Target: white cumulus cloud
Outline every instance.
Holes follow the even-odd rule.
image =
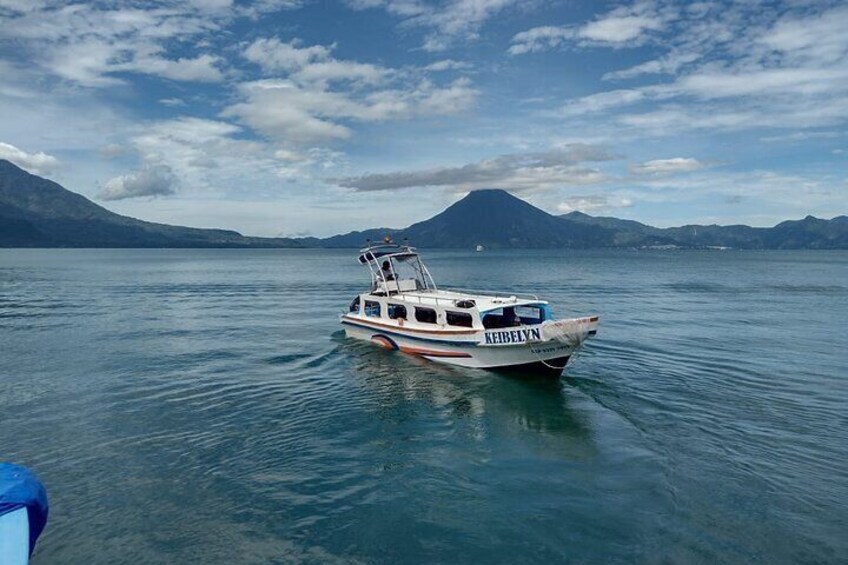
[[[511,54],[517,55],[554,49],[565,45],[585,47],[590,46],[606,46],[617,47],[638,45],[646,40],[649,33],[662,30],[671,16],[660,11],[651,2],[639,2],[630,6],[622,6],[589,22],[580,25],[540,26],[516,34],[512,39],[512,44],[507,51]]]
[[[222,116],[237,118],[264,135],[292,143],[307,143],[322,140],[350,138],[352,131],[345,122],[374,122],[409,119],[419,116],[432,116],[456,114],[470,107],[478,93],[469,80],[462,77],[445,86],[438,86],[426,80],[401,88],[385,88],[361,92],[330,90],[324,85],[303,85],[289,80],[271,79],[248,82],[239,86],[243,100],[226,108]]]
[[[107,181],[98,196],[103,200],[110,201],[127,199],[131,198],[160,196],[173,194],[176,179],[170,167],[163,165],[152,165],[144,168],[139,171],[116,177]]]
[[[5,159],[34,174],[43,175],[48,174],[55,170],[59,165],[59,161],[53,156],[43,152],[29,153],[8,143],[0,142],[0,159]]]

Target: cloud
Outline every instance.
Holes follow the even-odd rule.
[[[111,159],[122,156],[127,152],[124,147],[118,144],[110,143],[99,148],[99,153],[102,158],[107,159]]]
[[[779,68],[775,69],[716,71],[705,70],[682,77],[670,86],[657,88],[656,92],[663,95],[690,95],[705,99],[737,97],[761,95],[813,95],[831,92],[837,88],[846,89],[848,77],[848,68]]]
[[[604,147],[580,144],[576,144],[547,152],[502,155],[457,167],[447,167],[416,171],[373,174],[330,180],[339,186],[362,192],[394,190],[421,187],[445,187],[462,191],[496,187],[516,191],[544,190],[558,186],[594,184],[601,182],[607,178],[599,171],[581,164],[585,162],[607,161],[617,158]]]
[[[805,175],[765,170],[756,170],[740,172],[718,172],[705,169],[684,176],[650,175],[629,182],[628,191],[640,202],[663,204],[674,202],[688,210],[701,210],[705,203],[721,202],[735,207],[727,214],[734,214],[733,221],[757,225],[772,225],[789,217],[802,217],[808,214],[832,217],[835,211],[845,209],[844,190],[844,180],[841,176],[821,172]],[[702,223],[698,216],[693,214],[689,221]],[[744,210],[739,209],[743,202]]]
[[[845,33],[845,27],[848,22],[848,6],[841,6],[825,12],[806,16],[785,15],[771,28],[758,39],[758,44],[772,51],[777,52],[789,60],[797,63],[812,62],[816,64],[829,64],[842,62],[848,53],[848,38]]]
[[[248,60],[260,66],[266,75],[275,77],[284,76],[290,80],[302,85],[316,85],[325,89],[330,83],[349,82],[357,86],[378,84],[393,73],[390,69],[371,64],[333,58],[332,54],[335,44],[329,46],[317,45],[301,47],[302,42],[296,39],[289,42],[282,42],[276,38],[261,38],[256,40],[243,51],[243,56]]]
[[[635,103],[643,100],[646,96],[644,91],[632,89],[623,89],[603,92],[572,100],[554,112],[562,116],[579,116],[588,113],[597,112],[626,105]]]
[[[404,17],[408,17],[420,15],[427,12],[428,8],[424,3],[418,0],[346,0],[348,6],[355,10],[363,10],[377,8],[383,9],[392,15]]]
[[[184,197],[190,193],[202,194],[204,198],[225,197],[229,195],[240,199],[245,194],[262,194],[275,198],[280,188],[280,181],[308,183],[314,187],[316,172],[323,174],[344,164],[344,155],[336,151],[318,147],[294,148],[247,138],[245,128],[222,120],[182,117],[143,124],[129,139],[129,143],[145,167],[166,166],[178,180]],[[245,179],[251,179],[247,185]]]
[[[423,70],[427,71],[436,72],[452,70],[465,70],[473,68],[473,65],[469,63],[450,59],[446,59],[435,62],[423,67]]]
[[[386,76],[390,74],[389,70],[372,64],[338,60],[334,59],[315,63],[306,66],[290,76],[301,83],[324,84],[331,82],[348,81],[356,83],[377,84],[383,81]]]
[[[150,55],[137,58],[127,64],[114,66],[112,72],[124,71],[155,75],[177,81],[212,82],[219,82],[225,77],[219,67],[223,65],[223,61],[221,57],[204,54],[193,58],[179,58],[172,60],[156,55]]]
[[[243,51],[243,56],[248,60],[261,66],[266,72],[289,71],[300,69],[312,63],[329,60],[334,46],[315,45],[306,47],[298,47],[302,43],[296,39],[290,42],[282,42],[276,38],[259,38],[252,43]]]
[[[675,74],[683,67],[700,59],[701,55],[694,53],[673,51],[665,56],[636,65],[627,69],[616,71],[607,72],[602,76],[602,80],[623,80],[630,79],[647,74]]]
[[[606,125],[613,135],[666,136],[689,130],[738,130],[756,128],[805,129],[837,126],[848,121],[848,35],[842,32],[848,21],[848,6],[816,11],[763,12],[745,3],[720,7],[710,4],[682,8],[676,15],[659,10],[668,27],[658,45],[667,45],[668,53],[627,69],[604,74],[603,79],[623,80],[647,74],[672,74],[672,80],[632,88],[607,91],[572,100],[555,112],[544,114],[568,117],[573,125],[582,115],[599,110],[606,112],[603,117],[593,117],[592,125],[597,131]],[[529,36],[515,45],[534,46],[537,40]],[[640,107],[623,114],[619,110],[638,101]]]
[[[801,131],[787,134],[759,137],[760,141],[769,143],[782,142],[788,142],[792,143],[812,139],[834,139],[843,137],[847,134],[836,131],[815,131],[805,132]]]
[[[256,173],[267,167],[268,157],[262,158],[268,150],[262,143],[234,137],[243,131],[239,126],[221,121],[184,117],[147,124],[129,139],[143,162],[153,166],[164,165],[187,186],[192,190],[213,189],[234,169],[239,170],[232,176],[247,175],[251,169]]]
[[[755,128],[803,129],[834,126],[848,120],[848,98],[837,96],[835,92],[828,95],[809,99],[800,98],[777,100],[770,99],[766,96],[753,97],[749,100],[735,100],[706,104],[686,104],[678,103],[662,105],[655,109],[641,113],[624,114],[614,117],[616,121],[642,136],[649,135],[666,136],[690,130],[734,131]]]
[[[518,55],[549,50],[568,45],[575,47],[604,46],[618,47],[639,45],[647,40],[649,32],[662,30],[669,16],[661,14],[651,2],[640,2],[629,6],[623,6],[582,25],[542,26],[523,31],[513,36],[508,52],[513,55]]]
[[[50,173],[59,167],[59,161],[53,156],[43,152],[29,153],[8,143],[0,142],[0,159],[5,159],[34,174],[41,175],[45,175]]]
[[[577,211],[587,213],[595,213],[618,208],[629,207],[633,205],[633,201],[629,198],[621,197],[611,197],[604,195],[589,195],[581,196],[577,195],[568,198],[560,202],[557,206],[557,210],[562,213],[568,213]]]
[[[82,86],[98,88],[124,84],[123,73],[147,74],[177,81],[217,82],[222,79],[223,58],[203,52],[173,56],[170,51],[190,40],[196,45],[203,44],[199,39],[219,30],[234,14],[231,2],[206,2],[189,3],[175,2],[146,8],[114,7],[109,3],[56,5],[44,3],[35,5],[28,10],[0,11],[0,40],[28,52],[32,62],[56,77]]]
[[[294,10],[303,6],[305,0],[254,0],[252,2],[236,6],[236,11],[238,15],[242,15],[253,19],[257,19],[266,14],[272,14],[278,12]]]
[[[170,167],[163,165],[147,166],[139,171],[121,176],[115,177],[106,182],[102,190],[98,195],[102,200],[111,201],[142,197],[151,197],[169,195],[175,192],[174,187],[176,180]]]
[[[519,33],[514,36],[512,40],[512,44],[507,51],[513,55],[518,55],[546,50],[558,47],[566,41],[575,37],[575,31],[573,27],[539,26]]]
[[[646,175],[665,175],[677,173],[696,171],[705,167],[705,164],[693,158],[688,158],[676,157],[678,158],[660,159],[652,160],[631,166],[630,170],[633,174]]]
[[[480,30],[486,21],[504,10],[522,4],[517,0],[454,0],[437,5],[414,0],[348,0],[347,3],[351,8],[359,10],[380,8],[392,15],[404,18],[403,26],[409,28],[418,27],[430,30],[425,39],[421,49],[432,52],[443,51],[459,41],[470,41],[478,39]]]
[[[662,22],[659,18],[633,15],[625,15],[623,16],[610,16],[588,23],[578,30],[577,37],[587,40],[614,44],[631,42],[641,37],[646,31],[662,29]]]
[[[485,21],[507,8],[518,3],[517,0],[458,0],[446,4],[444,8],[420,15],[410,21],[416,25],[435,28],[426,38],[422,48],[426,51],[441,51],[446,49],[458,39],[467,41],[477,39],[479,35],[479,31]]]
[[[467,78],[460,78],[446,84],[438,85],[424,76],[426,69],[406,68],[398,70],[362,62],[337,59],[332,56],[335,45],[305,45],[299,40],[283,42],[276,38],[259,38],[244,49],[243,56],[258,65],[269,78],[244,82],[238,86],[241,100],[226,107],[220,116],[236,119],[269,138],[297,145],[348,138],[352,135],[351,124],[355,122],[380,122],[390,120],[404,120],[422,116],[452,115],[467,110],[476,99],[478,92]],[[444,68],[461,66],[453,61],[443,61]]]
[[[301,144],[322,140],[345,139],[352,135],[350,128],[342,122],[375,122],[410,119],[419,116],[452,115],[468,109],[473,103],[478,93],[469,80],[462,78],[440,87],[425,79],[410,87],[369,90],[362,92],[345,92],[327,89],[326,84],[303,85],[290,80],[272,79],[247,82],[239,86],[243,100],[226,108],[221,114],[225,117],[235,117],[268,137]]]

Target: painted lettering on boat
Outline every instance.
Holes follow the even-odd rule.
[[[526,328],[528,329],[507,330],[489,331],[485,333],[485,345],[501,345],[523,343],[530,341],[541,341],[541,334],[539,328]]]

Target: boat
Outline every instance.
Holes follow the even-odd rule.
[[[485,249],[483,245],[478,244],[476,247],[476,252],[481,252]]]
[[[340,318],[347,337],[371,342],[387,349],[396,350],[438,362],[465,367],[496,370],[502,369],[559,376],[569,361],[587,338],[596,334],[599,317],[594,315],[553,320],[549,303],[533,294],[505,293],[438,288],[416,249],[406,244],[396,244],[387,238],[382,244],[369,244],[359,252],[357,261],[368,268],[371,278],[370,290],[356,296]]]

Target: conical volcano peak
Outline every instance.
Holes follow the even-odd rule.
[[[479,213],[497,214],[501,213],[506,214],[521,211],[547,215],[547,213],[533,206],[529,203],[502,189],[492,188],[474,190],[445,210],[443,213],[454,213],[458,212],[465,213],[472,210]]]
[[[496,188],[488,188],[484,189],[478,189],[470,191],[466,196],[458,202],[488,203],[507,202],[522,201],[520,199],[504,189]]]

